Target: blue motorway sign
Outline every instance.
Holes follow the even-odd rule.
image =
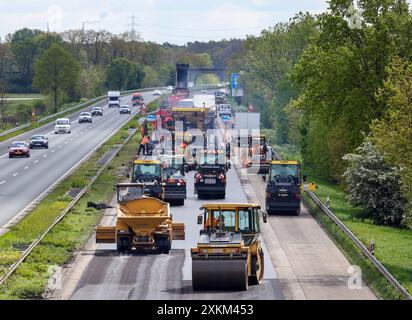
[[[156,115],[148,115],[146,118],[147,121],[151,122],[156,121],[157,118]]]
[[[238,89],[239,85],[238,87],[238,80],[240,75],[237,73],[233,73],[231,77],[231,88],[234,89]]]
[[[231,120],[231,116],[229,115],[222,115],[221,117],[221,121],[225,123],[229,122]]]

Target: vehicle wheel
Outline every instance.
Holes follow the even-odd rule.
[[[49,148],[48,144],[44,147],[47,149]]]
[[[30,153],[26,154],[26,158],[30,158],[30,154],[28,154]]]
[[[13,155],[11,154],[9,154],[9,158],[13,158]]]
[[[251,259],[251,271],[252,275],[250,276],[249,277],[249,284],[253,285],[257,285],[261,283],[263,279],[264,271],[264,254],[262,249],[260,249],[258,253],[258,256],[252,256]]]
[[[124,253],[129,251],[129,242],[128,238],[118,238],[117,243],[117,251],[120,253]]]
[[[300,211],[302,210],[298,209],[295,213],[296,216],[299,216],[300,215]]]
[[[226,196],[225,192],[223,192],[220,197],[221,199],[225,199]]]
[[[33,149],[33,146],[29,146],[30,149]]]
[[[160,253],[165,254],[169,254],[171,248],[171,244],[169,240],[166,238],[160,238],[159,241],[159,249]]]

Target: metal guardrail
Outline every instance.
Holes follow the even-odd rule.
[[[320,210],[328,216],[349,238],[362,252],[375,266],[377,269],[393,287],[397,290],[408,300],[412,300],[412,296],[410,294],[396,279],[382,264],[375,256],[371,254],[369,250],[331,210],[311,191],[306,192],[313,202],[318,206]],[[279,161],[281,158],[277,152],[273,148],[273,154]]]
[[[38,120],[37,123],[39,124],[44,122],[48,120],[63,114],[69,113],[70,112],[81,108],[84,106],[102,101],[107,97],[106,95],[102,95],[102,96],[97,97],[74,106],[60,111],[56,113],[47,116]],[[0,133],[0,137],[2,137],[15,132],[26,128],[31,126],[31,122],[23,125],[11,129]],[[121,96],[122,96],[133,93],[137,91],[144,92],[155,90],[159,90],[166,89],[163,87],[158,87],[156,88],[152,88],[136,89],[132,90],[124,91],[121,92]]]
[[[111,163],[118,154],[127,144],[131,139],[136,132],[136,128],[134,131],[130,133],[128,138],[126,140],[111,156],[101,168],[100,168],[96,174],[89,182],[80,192],[67,206],[41,236],[32,242],[28,248],[24,252],[22,256],[13,264],[10,267],[4,276],[0,280],[0,287],[9,278],[20,265],[29,255],[33,251],[36,246],[40,244],[45,237],[66,215],[77,203],[82,197],[93,185],[98,178]]]
[[[13,133],[22,129],[26,128],[30,126],[30,124],[24,124],[24,125],[10,129],[0,133],[0,137],[5,136],[9,134]]]

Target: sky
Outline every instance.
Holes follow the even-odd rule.
[[[279,22],[286,22],[297,13],[301,11],[313,13],[320,13],[327,9],[327,0],[176,0],[12,0],[0,0],[0,37],[4,38],[7,34],[24,27],[47,30],[59,32],[70,29],[79,29],[84,25],[86,29],[105,29],[115,34],[119,34],[132,29],[132,16],[135,15],[135,28],[144,40],[161,43],[166,42],[182,45],[188,42],[197,41],[219,40],[225,38],[243,38],[247,35],[257,35],[264,29],[274,25]]]

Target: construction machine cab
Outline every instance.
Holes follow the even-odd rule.
[[[144,193],[153,197],[160,198],[162,197],[162,188],[161,184],[162,178],[162,171],[161,162],[158,160],[134,160],[132,169],[131,182],[134,183],[139,183],[144,185]]]

